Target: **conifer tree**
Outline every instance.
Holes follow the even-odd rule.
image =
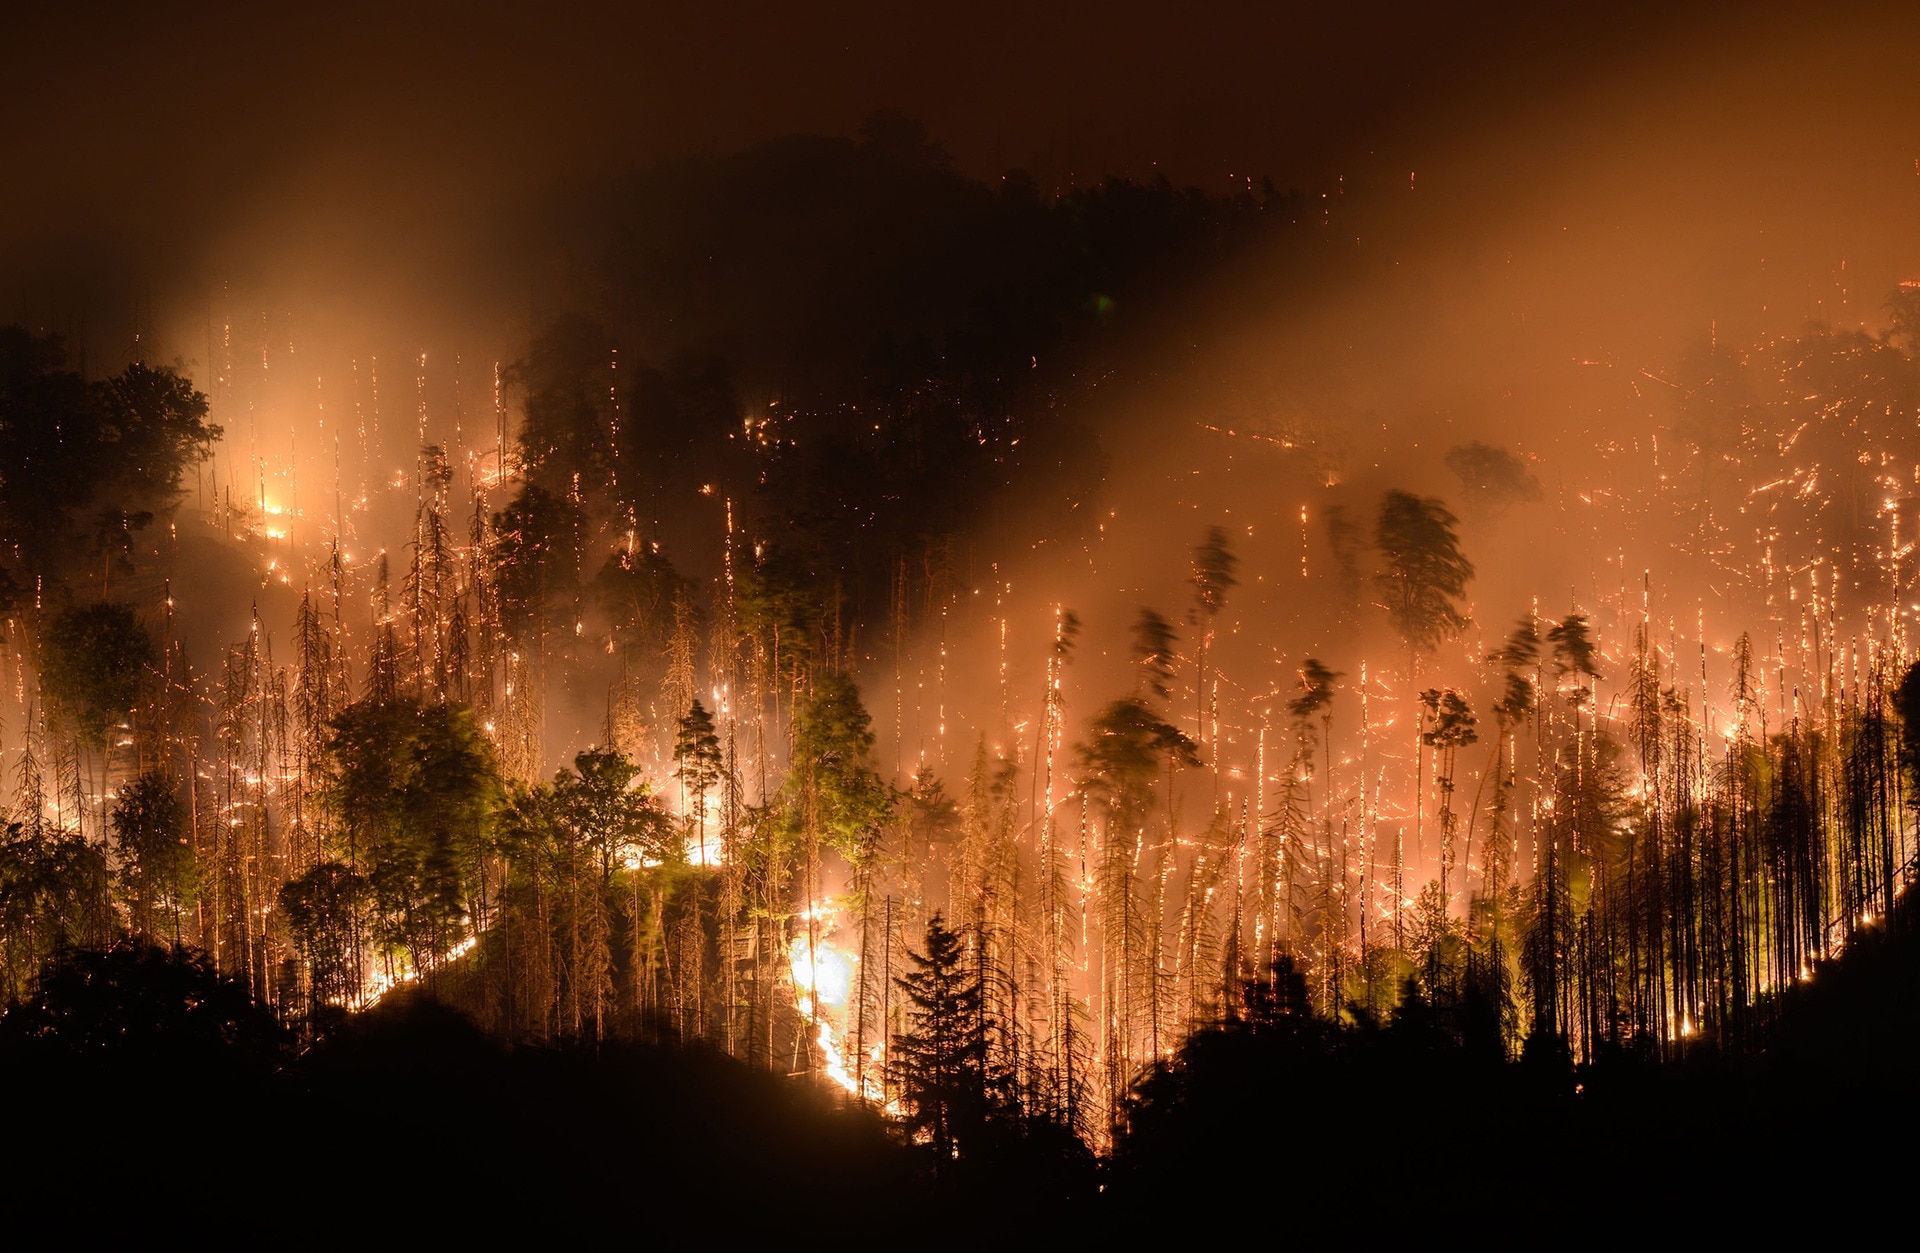
[[[944,917],[936,912],[928,921],[924,936],[925,953],[908,951],[912,969],[896,981],[906,999],[908,1030],[893,1037],[891,1084],[899,1096],[906,1132],[931,1146],[936,1172],[947,1168],[955,1158],[972,1148],[993,1112],[996,1077],[990,1073],[981,985],[966,956],[962,935],[946,927]]]
[[[1208,527],[1202,542],[1193,549],[1191,582],[1194,588],[1196,620],[1201,629],[1197,657],[1197,714],[1195,742],[1203,751],[1208,743],[1208,727],[1212,699],[1208,691],[1208,667],[1215,622],[1224,607],[1228,592],[1237,585],[1236,570],[1239,561],[1232,551],[1224,527]]]
[[[1376,578],[1391,622],[1407,647],[1409,690],[1417,691],[1419,657],[1458,633],[1466,625],[1466,616],[1458,604],[1475,572],[1472,564],[1459,549],[1454,515],[1439,498],[1423,498],[1396,489],[1382,495],[1375,530],[1376,543],[1384,563]],[[1396,946],[1403,947],[1402,908],[1406,901],[1404,874],[1406,852],[1401,828],[1396,827],[1394,858],[1394,925]],[[1417,849],[1424,810],[1424,756],[1418,721],[1414,719],[1416,770],[1413,812]]]
[[[1456,518],[1441,500],[1394,490],[1382,495],[1376,529],[1376,543],[1384,563],[1378,578],[1390,619],[1410,651],[1410,673],[1419,654],[1430,652],[1465,626],[1466,618],[1458,604],[1475,572],[1473,565],[1460,551],[1455,530]]]
[[[724,779],[724,772],[720,744],[711,715],[699,700],[694,699],[686,715],[678,720],[673,754],[676,768],[675,772],[687,794],[692,798],[690,807],[695,820],[699,864],[706,864],[706,817],[708,793]]]
[[[118,877],[129,911],[132,928],[137,935],[178,947],[183,941],[182,920],[195,901],[198,873],[177,791],[170,779],[157,772],[148,772],[121,788],[111,818],[112,845],[119,864]]]

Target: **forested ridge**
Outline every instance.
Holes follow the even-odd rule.
[[[1620,508],[1672,524],[1673,568],[1723,581],[1736,631],[1685,620],[1648,572],[1611,590],[1480,604],[1485,518],[1550,507],[1534,461],[1477,441],[1445,453],[1462,511],[1423,488],[1348,489],[1313,438],[1269,436],[1285,569],[1255,563],[1252,527],[1222,511],[1179,526],[1178,596],[1100,621],[1053,595],[1017,600],[1010,563],[1048,545],[1096,557],[1111,466],[1092,390],[1141,383],[1135,334],[1248,249],[1327,249],[1335,214],[1263,185],[1228,197],[1115,181],[1058,196],[964,179],[911,124],[878,117],[860,142],[798,140],[642,179],[575,243],[594,282],[495,374],[493,432],[433,442],[424,398],[406,468],[307,511],[219,461],[221,387],[140,362],[91,378],[50,335],[0,330],[0,559],[8,819],[0,850],[0,1037],[61,1187],[72,1155],[132,1138],[153,1181],[231,1177],[236,1212],[271,1216],[320,1175],[367,1205],[452,1203],[466,1223],[670,1195],[811,1241],[940,1205],[1023,1234],[1125,1225],[1207,1196],[1233,1224],[1269,1221],[1247,1198],[1287,1180],[1280,1222],[1304,1229],[1502,1206],[1513,1215],[1553,1212],[1568,1186],[1672,1155],[1745,1200],[1772,1168],[1806,1180],[1835,1159],[1806,1149],[1904,1116],[1893,1060],[1913,1040],[1911,883],[1920,846],[1920,670],[1909,637],[1920,456],[1912,288],[1894,292],[1884,335],[1825,329],[1681,362],[1666,467]],[[192,554],[220,553],[258,576],[243,633],[197,656],[174,589],[207,574]],[[1279,572],[1323,630],[1313,649],[1247,646],[1275,626],[1244,607]],[[403,543],[371,544],[373,493],[411,517]],[[288,622],[259,609],[276,586],[298,601]],[[1622,1204],[1657,1206],[1669,1184],[1653,1179]]]

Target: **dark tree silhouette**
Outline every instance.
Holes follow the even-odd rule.
[[[111,818],[112,844],[119,866],[117,874],[128,908],[134,934],[177,946],[182,942],[182,914],[193,907],[198,887],[196,859],[177,784],[159,771],[148,771],[121,788]]]
[[[1411,658],[1432,650],[1463,627],[1467,621],[1458,604],[1475,572],[1472,563],[1460,552],[1455,529],[1456,519],[1442,501],[1395,490],[1382,495],[1376,527],[1376,544],[1383,558],[1383,568],[1377,578],[1392,623],[1405,641]]]
[[[362,921],[371,891],[365,879],[340,862],[325,862],[313,867],[281,888],[278,899],[294,949],[306,968],[309,1019],[317,1022],[325,1006],[348,1006],[359,994],[362,986],[358,938],[362,933]]]
[[[55,616],[44,632],[40,660],[42,687],[52,712],[69,722],[84,741],[97,749],[106,746],[109,728],[127,716],[140,698],[142,681],[156,658],[151,639],[130,606],[110,602],[69,608]]]
[[[997,1077],[989,1071],[988,1042],[979,980],[965,951],[961,935],[947,928],[937,911],[928,921],[924,936],[925,953],[908,951],[913,970],[895,981],[906,997],[909,1030],[893,1037],[891,1086],[899,1093],[906,1130],[916,1138],[923,1137],[932,1149],[936,1172],[945,1168],[959,1155],[975,1148],[991,1114]]]
[[[0,1048],[72,1063],[93,1063],[149,1073],[154,1079],[177,1083],[208,1071],[269,1070],[280,1061],[286,1038],[271,1012],[253,1001],[243,983],[219,975],[202,956],[130,941],[100,950],[76,952],[47,968],[33,997],[9,1009],[0,1022]]]
[[[0,328],[0,531],[9,541],[0,568],[10,567],[28,578],[8,577],[8,588],[42,582],[48,590],[71,582],[110,587],[112,570],[131,570],[132,536],[172,510],[180,496],[178,480],[187,467],[206,458],[222,430],[206,422],[208,399],[171,370],[134,363],[110,378],[89,382],[68,368],[66,347],[58,337],[36,336],[18,327]]]
[[[1155,698],[1164,701],[1168,699],[1174,671],[1174,651],[1178,639],[1172,626],[1160,613],[1142,606],[1133,628],[1133,655],[1138,668],[1135,691],[1143,688]]]
[[[1476,441],[1449,449],[1445,458],[1446,465],[1460,480],[1469,516],[1499,514],[1514,503],[1539,500],[1542,494],[1540,485],[1523,460],[1506,450]]]

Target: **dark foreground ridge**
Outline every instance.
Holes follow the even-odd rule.
[[[268,1012],[191,954],[130,946],[69,955],[44,978],[39,996],[0,1017],[0,1065],[16,1150],[0,1191],[11,1213],[45,1230],[200,1228],[238,1242],[259,1230],[331,1243],[385,1231],[430,1237],[681,1232],[826,1243],[849,1223],[905,1224],[951,1203],[959,1193],[1011,1186],[984,1162],[969,1176],[935,1183],[925,1161],[869,1110],[849,1106],[813,1082],[759,1073],[709,1047],[613,1043],[591,1048],[503,1047],[461,1015],[418,993],[396,994],[303,1053]],[[1012,1199],[1037,1198],[1045,1184],[1030,1172]]]
[[[620,1043],[593,1049],[506,1048],[425,995],[397,995],[301,1052],[268,1012],[192,955],[132,946],[69,955],[0,1020],[0,1063],[15,1151],[4,1177],[8,1211],[29,1228],[82,1236],[111,1228],[202,1232],[236,1243],[270,1230],[326,1244],[381,1233],[447,1240],[468,1235],[700,1234],[823,1246],[858,1230],[922,1230],[935,1246],[995,1236],[1021,1244],[1077,1234],[1144,1235],[1204,1214],[1216,1229],[1359,1235],[1474,1218],[1570,1236],[1599,1214],[1630,1229],[1704,1233],[1878,1210],[1911,1166],[1912,1048],[1920,1033],[1920,932],[1912,899],[1785,997],[1771,1044],[1753,1056],[1726,1060],[1703,1046],[1666,1065],[1616,1052],[1580,1068],[1538,1050],[1511,1064],[1478,1042],[1470,1007],[1442,1015],[1411,994],[1390,1021],[1337,1030],[1306,1013],[1303,991],[1288,969],[1253,990],[1238,1021],[1199,1033],[1137,1087],[1112,1158],[1095,1171],[1073,1155],[1003,1138],[944,1170],[879,1117],[807,1083],[757,1072],[708,1048]]]
[[[1411,983],[1390,1022],[1337,1030],[1307,1014],[1305,989],[1282,962],[1277,994],[1251,998],[1243,1021],[1195,1035],[1173,1060],[1136,1085],[1129,1125],[1106,1179],[1110,1222],[1151,1221],[1180,1196],[1270,1197],[1270,1208],[1239,1208],[1226,1222],[1353,1234],[1381,1226],[1431,1230],[1434,1223],[1515,1223],[1546,1239],[1607,1231],[1705,1235],[1877,1213],[1899,1190],[1914,1164],[1906,1133],[1917,1110],[1911,1063],[1920,1028],[1920,912],[1910,894],[1886,922],[1861,932],[1846,953],[1785,993],[1768,1045],[1749,1056],[1727,1057],[1702,1040],[1670,1063],[1615,1049],[1575,1068],[1563,1052],[1532,1048],[1517,1062],[1500,1058],[1497,1029],[1470,1000],[1451,1015],[1436,1013]]]

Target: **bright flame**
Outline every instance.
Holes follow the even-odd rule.
[[[795,940],[791,950],[790,962],[796,994],[800,1000],[802,1009],[810,1015],[815,999],[824,1008],[841,1009],[846,1006],[852,981],[852,964],[849,958],[839,953],[823,941],[816,951],[804,935]]]
[[[828,1079],[846,1092],[858,1096],[862,1086],[849,1066],[845,1035],[845,1021],[854,970],[853,960],[823,940],[816,944],[803,935],[795,939],[790,951],[790,964],[797,1005],[802,1016],[816,1025],[815,1042],[820,1052],[822,1070]],[[866,1076],[864,1097],[877,1102],[884,1101],[884,1089],[877,1076],[878,1065]],[[875,1048],[872,1059],[877,1062],[881,1054]]]
[[[369,1009],[395,988],[417,980],[420,972],[407,965],[391,975],[376,967],[366,981],[361,1009]],[[478,936],[469,936],[453,946],[446,955],[445,962],[450,963],[466,955],[477,945]]]

